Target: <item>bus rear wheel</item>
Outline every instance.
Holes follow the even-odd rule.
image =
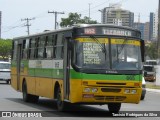
[[[27,89],[27,85],[25,81],[22,86],[22,87],[23,101],[27,102],[31,102],[35,103],[38,102],[39,96],[28,94]]]
[[[65,109],[65,103],[62,99],[62,94],[60,88],[61,87],[58,87],[57,92],[56,96],[57,95],[56,97],[57,99],[56,103],[57,101],[57,107],[58,111],[64,111]]]
[[[109,112],[116,113],[118,113],[121,107],[121,103],[108,103],[108,106]]]

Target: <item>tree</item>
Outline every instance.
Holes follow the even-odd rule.
[[[157,48],[157,43],[155,42],[150,43],[148,46],[145,47],[145,56],[147,56],[151,59],[157,59],[158,55]]]
[[[91,20],[89,20],[89,18],[85,16],[82,20],[81,18],[81,14],[75,13],[69,13],[69,14],[68,18],[63,18],[61,19],[62,23],[61,21],[60,26],[63,27],[72,26],[74,24],[97,24],[97,21]]]
[[[8,39],[4,40],[6,39],[0,39],[0,58],[2,58],[4,60],[8,58],[11,54],[12,44],[12,40]]]

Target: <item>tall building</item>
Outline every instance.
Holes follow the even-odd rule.
[[[157,40],[158,32],[158,11],[154,13],[152,13],[154,12],[150,13],[150,25],[149,36],[150,40]]]
[[[2,12],[0,10],[0,40],[1,38],[1,24]]]
[[[141,38],[144,39],[144,34],[145,24],[143,23],[136,22],[133,24],[133,28],[140,30],[141,34]]]
[[[150,23],[148,22],[146,22],[144,28],[144,40],[150,40],[149,37],[149,29]]]
[[[133,24],[133,28],[140,30],[141,34],[141,38],[144,40],[149,40],[149,22],[144,23],[136,22]]]
[[[130,10],[125,10],[121,8],[121,5],[112,5],[114,4],[110,5],[111,6],[105,8],[99,11],[101,11],[101,22],[104,24],[113,24],[121,26],[127,26],[131,27],[133,26],[134,18],[134,13],[129,11]]]

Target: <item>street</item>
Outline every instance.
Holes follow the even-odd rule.
[[[48,99],[41,97],[38,103],[37,104],[31,103],[27,103],[23,102],[21,93],[16,91],[9,85],[1,82],[0,85],[0,111],[21,111],[42,112],[45,117],[69,117],[81,117],[79,116],[86,117],[93,117],[96,113],[96,117],[106,117],[108,113],[109,114],[108,110],[107,105],[101,105],[103,106],[95,105],[68,105],[67,107],[68,111],[66,112],[58,112],[56,108],[56,105],[54,101],[50,99]],[[160,113],[160,108],[157,106],[160,106],[159,99],[160,101],[160,93],[154,92],[147,92],[145,99],[138,104],[122,104],[121,111],[141,111],[140,113],[143,111],[147,111],[155,113],[155,111],[159,111]]]

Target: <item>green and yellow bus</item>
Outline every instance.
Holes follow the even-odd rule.
[[[11,85],[16,90],[22,92],[23,100],[27,102],[38,102],[39,96],[55,99],[57,102],[57,107],[59,111],[64,111],[66,103],[79,104],[93,104],[99,105],[108,104],[109,111],[114,112],[118,112],[121,107],[121,103],[134,103],[139,104],[142,90],[142,63],[144,60],[144,41],[142,40],[140,31],[128,27],[100,24],[95,25],[76,25],[72,27],[58,30],[44,32],[36,34],[14,38],[13,43],[11,66]]]

